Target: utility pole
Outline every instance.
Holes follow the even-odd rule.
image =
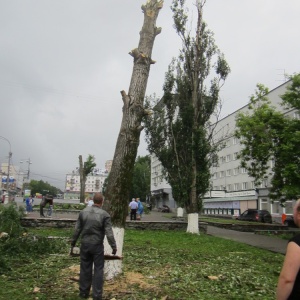
[[[9,149],[8,164],[7,176],[6,183],[7,181],[6,188],[7,186],[8,200],[9,198],[9,184],[10,168],[12,154],[11,149],[11,145],[9,140],[2,136],[0,136],[0,139],[7,141],[9,145]]]

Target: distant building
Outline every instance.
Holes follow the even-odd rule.
[[[205,195],[204,204],[204,213],[216,215],[237,215],[244,212],[247,208],[264,209],[269,210],[274,217],[279,216],[283,213],[292,214],[293,208],[293,201],[286,201],[284,208],[280,206],[280,201],[272,201],[269,197],[269,189],[271,186],[270,180],[265,179],[259,187],[254,184],[254,179],[248,175],[247,170],[241,167],[238,155],[242,147],[238,139],[234,135],[237,114],[242,112],[244,113],[248,111],[248,104],[219,121],[214,131],[220,134],[217,138],[221,138],[221,135],[225,136],[225,146],[218,154],[218,162],[211,168],[211,190]],[[274,107],[288,117],[295,118],[299,118],[298,112],[294,110],[284,110],[280,104],[281,100],[280,96],[284,94],[290,82],[290,80],[272,90],[266,95]],[[270,161],[269,165],[271,168],[274,162]]]
[[[172,193],[172,189],[171,187],[163,176],[162,171],[162,165],[161,163],[153,153],[151,156],[151,188],[150,186],[151,194],[151,203],[155,206],[153,207],[159,208],[165,205],[169,206],[172,209],[177,208],[177,206]]]
[[[113,160],[107,160],[105,163],[105,169],[107,170],[108,174],[111,170]]]
[[[78,199],[80,194],[80,177],[78,173],[79,172],[72,172],[71,174],[67,174],[66,176],[66,180],[64,198],[67,199]],[[107,173],[102,172],[104,173],[97,174],[93,173],[93,174],[87,176],[87,178],[85,188],[85,192],[88,194],[92,195],[97,192],[102,192],[103,185],[105,180],[107,177]]]
[[[0,167],[1,183],[1,189],[7,189],[7,182],[9,182],[9,186],[10,190],[13,190],[17,192],[21,190],[23,185],[24,175],[25,174],[21,172],[19,167],[14,165],[10,165],[9,170],[9,180],[7,179],[8,171],[8,163],[2,163]]]
[[[292,214],[294,202],[293,200],[287,201],[282,208],[279,201],[272,201],[269,197],[269,189],[271,186],[270,180],[265,180],[260,186],[255,186],[253,178],[249,176],[246,169],[240,167],[240,161],[238,157],[241,147],[239,140],[233,135],[236,128],[236,117],[238,113],[248,111],[248,105],[237,110],[219,121],[215,129],[219,136],[214,136],[217,138],[225,137],[225,146],[218,154],[218,160],[211,169],[210,191],[205,196],[203,206],[204,210],[204,214],[213,215],[238,215],[243,212],[248,208],[263,209],[269,210],[273,217],[280,217],[282,213],[288,214]],[[171,207],[177,207],[172,195],[172,190],[169,184],[167,183],[162,174],[162,166],[160,161],[153,155],[151,157],[151,189],[152,201],[155,201],[156,206],[159,207],[163,204],[167,204]],[[280,96],[284,94],[290,82],[290,80],[272,90],[266,95],[273,106],[288,117],[300,119],[299,112],[294,110],[283,110]],[[273,161],[268,163],[272,168]]]

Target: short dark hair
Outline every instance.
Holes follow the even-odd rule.
[[[102,194],[98,192],[99,193],[95,193],[93,199],[94,203],[97,204],[102,204],[104,199]]]

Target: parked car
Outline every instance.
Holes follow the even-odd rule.
[[[272,217],[269,211],[265,210],[249,209],[245,211],[242,214],[236,218],[239,220],[250,221],[252,221],[266,223],[272,223]]]
[[[170,212],[170,208],[166,205],[161,206],[163,207],[158,208],[158,210],[159,212],[168,213]]]
[[[284,226],[285,225],[289,227],[297,227],[295,223],[294,222],[293,216],[289,215],[290,216],[286,216],[286,218],[284,222]]]

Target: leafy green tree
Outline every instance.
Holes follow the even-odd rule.
[[[151,164],[151,160],[149,155],[145,156],[138,156],[135,163],[133,173],[132,187],[131,194],[130,198],[135,198],[137,197],[141,199],[141,201],[145,201],[150,192],[150,179],[151,173],[150,168]]]
[[[173,0],[172,7],[174,21],[176,30],[182,41],[183,46],[178,59],[172,61],[166,74],[164,86],[164,97],[158,102],[150,98],[147,103],[149,107],[154,107],[154,115],[145,121],[146,137],[150,153],[154,153],[161,163],[165,171],[165,176],[172,188],[172,192],[177,204],[185,208],[188,214],[195,214],[197,218],[193,223],[198,224],[198,213],[201,209],[203,196],[209,188],[211,157],[218,149],[219,144],[213,143],[213,129],[210,120],[213,115],[217,117],[219,105],[219,90],[224,83],[230,70],[223,55],[216,46],[213,35],[203,20],[203,7],[206,1],[197,1],[197,24],[195,37],[191,36],[186,26],[188,20],[184,5],[185,0]]]
[[[28,187],[31,191],[31,194],[34,195],[37,193],[44,194],[46,190],[48,194],[49,193],[55,196],[56,195],[59,193],[61,193],[61,190],[51,185],[47,182],[45,182],[42,180],[36,181],[38,180],[31,180]]]
[[[86,161],[83,164],[82,155],[79,155],[79,165],[80,185],[80,203],[84,203],[85,197],[85,186],[87,178],[87,177],[94,169],[96,167],[95,158],[93,155],[89,154]]]
[[[271,184],[270,191],[270,198],[284,202],[289,199],[294,199],[300,196],[300,163],[299,159],[300,155],[300,120],[288,117],[283,113],[275,108],[267,97],[268,89],[262,85],[257,85],[257,89],[254,95],[250,98],[249,111],[238,115],[236,121],[236,128],[235,136],[240,139],[240,142],[243,147],[240,153],[241,166],[247,169],[249,175],[254,178],[255,185],[260,185],[264,180],[270,179]],[[282,100],[282,106],[288,111],[300,109],[300,75],[298,74],[291,77],[291,81],[287,88],[286,92],[281,96]]]

